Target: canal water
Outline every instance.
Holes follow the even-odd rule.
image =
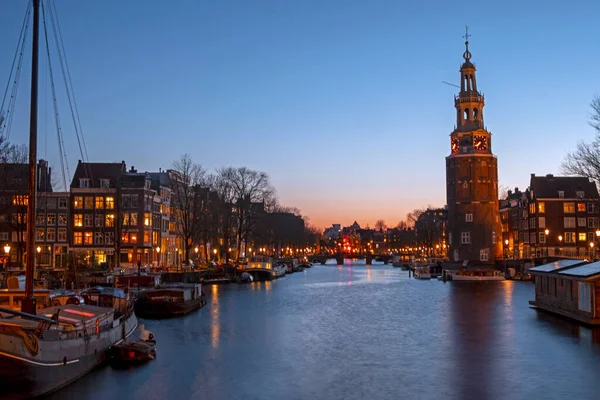
[[[526,282],[446,282],[409,279],[408,272],[382,265],[367,266],[356,264],[317,266],[272,282],[207,287],[208,306],[186,317],[159,321],[141,320],[142,324],[157,335],[158,358],[143,366],[126,370],[103,367],[53,395],[53,399],[102,399],[117,398],[140,399],[429,399],[600,399],[600,332],[530,308],[528,302],[534,295],[533,284]]]

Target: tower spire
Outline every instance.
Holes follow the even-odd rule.
[[[469,40],[468,40],[471,35],[468,33],[469,27],[468,29],[468,25],[465,25],[466,32],[464,36],[465,40],[466,51],[463,53],[463,57],[465,60],[465,62],[470,62],[471,56],[471,54],[469,50]]]

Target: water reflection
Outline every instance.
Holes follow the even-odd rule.
[[[183,318],[155,321],[142,321],[159,339],[160,357],[146,365],[126,371],[100,369],[50,398],[74,398],[102,399],[120,397],[148,399],[161,398],[192,399],[198,398],[223,399],[401,399],[596,399],[600,389],[597,366],[600,362],[600,330],[591,330],[570,321],[530,309],[527,302],[534,297],[533,284],[521,282],[443,282],[407,279],[407,272],[380,265],[365,269],[363,265],[336,267],[331,264],[310,268],[306,274],[294,274],[271,282],[207,287],[208,306]]]
[[[210,322],[211,332],[211,345],[213,349],[217,349],[219,345],[221,329],[220,312],[220,295],[219,297],[220,289],[220,285],[212,285],[211,290],[211,305],[210,303],[211,310],[210,317],[211,323]]]

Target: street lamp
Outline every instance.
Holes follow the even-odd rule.
[[[545,229],[545,234],[546,250],[546,256],[548,256],[548,241],[549,229]]]
[[[505,246],[505,254],[504,258],[505,262],[505,277],[507,273],[507,267],[508,249],[509,241],[507,238],[504,242]]]
[[[561,246],[563,238],[562,235],[560,235],[558,236],[559,244],[559,256],[561,251]]]
[[[594,243],[592,242],[590,242],[590,250],[589,257],[590,255],[590,260],[591,262],[592,258]]]
[[[160,252],[161,248],[158,246],[156,247],[157,257],[157,263],[159,267],[160,265]]]

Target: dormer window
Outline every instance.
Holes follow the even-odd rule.
[[[564,191],[558,191],[558,198],[564,198]]]
[[[585,192],[583,191],[576,191],[576,197],[581,199],[585,197]]]
[[[100,179],[100,188],[107,189],[110,187],[110,180],[108,179]]]
[[[80,178],[79,180],[79,184],[80,188],[89,188],[90,186],[90,180],[87,178]]]

